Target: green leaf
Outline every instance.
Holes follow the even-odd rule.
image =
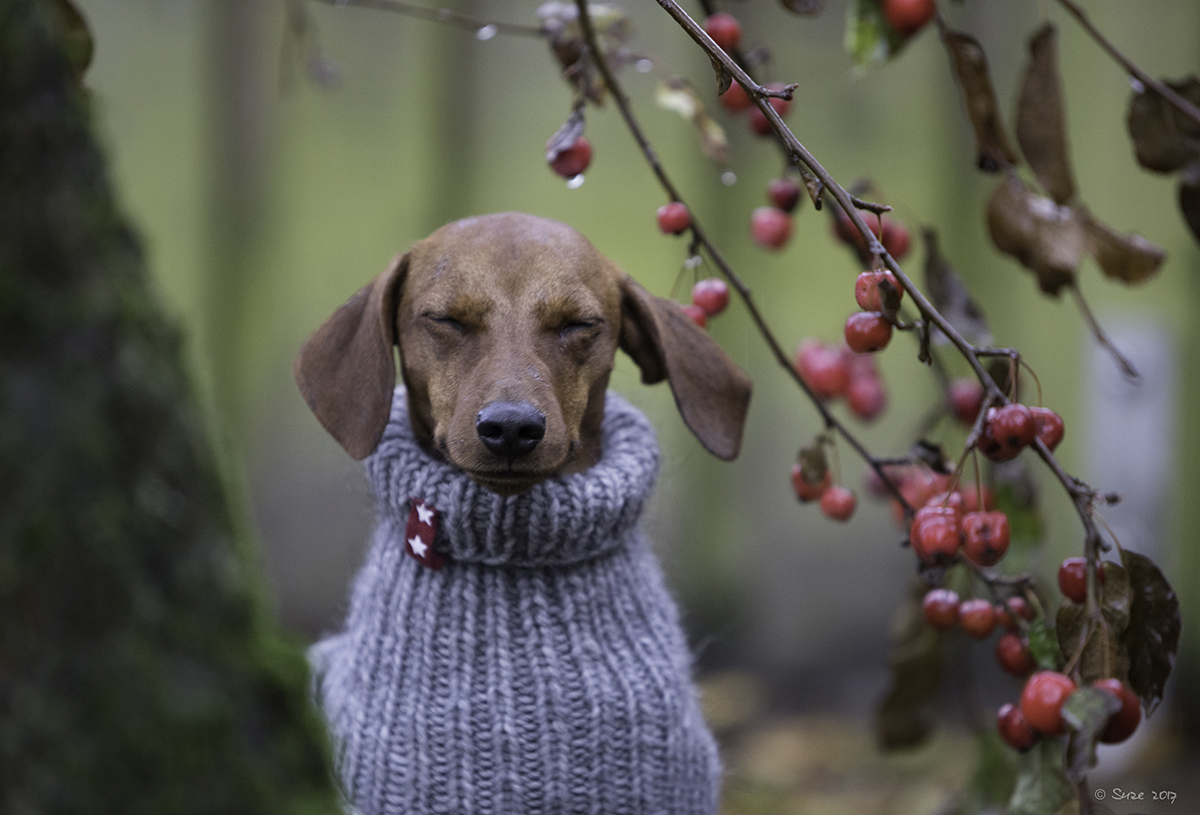
[[[1008,140],[1000,117],[984,51],[979,42],[968,34],[948,29],[943,32],[943,41],[950,55],[953,69],[964,93],[967,112],[975,132],[977,152],[977,167],[986,172],[996,172],[1017,163],[1017,158]]]
[[[927,586],[916,580],[911,591],[898,608],[892,624],[892,649],[889,659],[892,683],[877,712],[876,730],[881,749],[892,750],[917,746],[928,738],[933,728],[934,702],[941,686],[943,658],[941,637],[934,629],[925,623],[921,604]]]
[[[1063,772],[1061,749],[1057,741],[1044,739],[1035,748],[1026,754],[1024,766],[1018,776],[1013,795],[1008,804],[1007,815],[1054,815],[1075,799],[1074,789]]]
[[[1067,767],[1068,776],[1078,781],[1096,762],[1096,743],[1100,734],[1105,728],[1111,715],[1121,709],[1121,701],[1107,691],[1085,685],[1072,693],[1064,703],[1062,709],[1062,716],[1070,732]]]
[[[1060,671],[1065,661],[1055,631],[1047,626],[1044,618],[1037,618],[1030,624],[1028,638],[1028,648],[1040,669]]]
[[[845,47],[857,67],[864,70],[880,66],[896,55],[908,40],[889,27],[883,17],[879,0],[853,0],[847,7],[845,35]]]
[[[1132,594],[1129,623],[1123,639],[1129,656],[1129,685],[1138,694],[1149,717],[1161,700],[1165,684],[1174,666],[1180,638],[1181,620],[1178,600],[1173,590],[1153,561],[1142,555],[1122,549],[1121,556],[1128,576]]]
[[[1019,95],[1016,134],[1021,149],[1043,188],[1056,203],[1063,204],[1071,200],[1076,193],[1067,145],[1063,97],[1057,62],[1056,30],[1052,23],[1046,23],[1034,36],[1030,43],[1030,61],[1027,66]]]

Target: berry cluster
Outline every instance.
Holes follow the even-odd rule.
[[[725,310],[729,301],[729,291],[726,283],[718,278],[707,278],[697,282],[693,287],[691,304],[681,306],[682,310],[701,328],[706,328],[708,318],[716,316]]]
[[[797,461],[793,466],[791,474],[792,486],[798,500],[804,503],[818,501],[822,513],[833,520],[846,521],[853,515],[857,505],[856,494],[843,486],[833,483],[833,476],[826,464],[823,447],[828,440],[820,438],[812,447],[801,450]]]
[[[1053,452],[1064,436],[1064,426],[1061,417],[1053,411],[1043,407],[1027,407],[1018,403],[1012,403],[999,408],[989,408],[978,444],[978,449],[989,459],[999,462],[1013,459],[1037,437]]]
[[[897,260],[902,259],[909,250],[911,239],[907,227],[899,220],[883,216],[877,218],[867,218],[866,222],[871,232],[880,240],[888,254]],[[873,262],[873,257],[864,238],[844,211],[834,208],[833,233],[836,239],[854,250],[862,264],[869,265]]]
[[[929,591],[923,599],[922,608],[925,621],[936,630],[947,631],[959,626],[970,638],[982,640],[989,636],[998,625],[1007,630],[997,640],[995,651],[997,661],[1005,671],[1017,677],[1026,677],[1036,664],[1019,632],[1018,617],[1028,621],[1033,618],[1032,610],[1021,596],[1010,597],[1001,605],[994,605],[983,597],[960,601],[958,593],[950,589],[940,588]]]
[[[852,413],[865,420],[874,419],[882,413],[887,403],[887,393],[873,357],[855,352],[850,348],[828,345],[813,337],[800,342],[793,360],[794,369],[819,399],[832,399],[844,396]]]
[[[999,709],[997,716],[997,729],[1004,741],[1019,751],[1029,750],[1043,737],[1058,737],[1066,731],[1066,724],[1062,715],[1062,706],[1078,688],[1075,681],[1067,675],[1055,671],[1043,670],[1030,676],[1023,689],[1018,704],[1006,704]],[[1098,739],[1102,743],[1110,744],[1124,741],[1137,729],[1141,720],[1140,702],[1130,687],[1116,678],[1102,678],[1092,682],[1091,686],[1109,694],[1121,704],[1110,716]]]

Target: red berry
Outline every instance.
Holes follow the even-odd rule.
[[[1074,557],[1063,560],[1058,573],[1058,584],[1063,595],[1076,603],[1084,603],[1086,599],[1086,559],[1082,557]],[[1098,562],[1096,569],[1096,575],[1099,585],[1103,586],[1105,579],[1104,570]]]
[[[961,544],[961,533],[953,510],[934,507],[927,507],[917,511],[910,529],[910,542],[915,552],[921,560],[928,564],[937,566],[946,564],[954,558]]]
[[[961,523],[964,539],[964,554],[972,561],[982,566],[991,566],[998,562],[1008,550],[1010,542],[1010,526],[1006,515],[1001,511],[985,512],[969,512],[963,516]]]
[[[1024,642],[1017,634],[1010,632],[1004,634],[998,639],[995,650],[997,660],[1002,668],[1011,675],[1022,678],[1028,675],[1035,666],[1035,662]]]
[[[1064,674],[1052,671],[1039,671],[1029,678],[1022,692],[1020,700],[1020,710],[1027,722],[1036,730],[1045,735],[1054,736],[1061,735],[1065,730],[1065,724],[1061,715],[1061,709],[1064,702],[1076,689],[1074,681]]]
[[[878,351],[885,347],[889,343],[892,333],[892,326],[880,312],[857,312],[850,315],[846,321],[844,331],[845,340],[850,349],[858,353],[868,353]]]
[[[706,328],[708,313],[701,307],[694,304],[688,304],[686,305],[681,305],[683,312],[695,322],[700,328]]]
[[[1044,443],[1049,450],[1053,451],[1061,441],[1064,435],[1064,425],[1061,416],[1048,408],[1040,407],[1028,408],[1034,420],[1036,436]]]
[[[756,106],[749,112],[749,123],[753,131],[759,135],[766,136],[772,133],[771,124],[761,109]],[[786,116],[791,104],[790,100],[777,97],[768,97],[766,102],[782,117]],[[771,83],[764,87],[775,91],[782,90],[784,85],[777,83]]]
[[[1036,431],[1032,415],[1024,405],[1013,403],[1000,408],[989,408],[983,434],[979,442],[979,449],[989,458],[995,461],[1006,461],[1016,457],[1035,437]]]
[[[846,394],[850,379],[849,364],[839,349],[829,347],[817,340],[809,339],[801,343],[795,356],[795,368],[801,377],[819,398],[827,399]]]
[[[876,375],[864,375],[852,376],[846,392],[847,404],[852,413],[865,420],[872,420],[882,413],[887,403],[887,393],[881,379]]]
[[[811,482],[804,479],[801,465],[797,463],[792,466],[791,476],[793,489],[799,501],[806,502],[818,499],[829,489],[832,481],[831,473],[827,471],[819,481]]]
[[[681,234],[691,226],[691,215],[686,205],[678,201],[672,201],[657,209],[657,220],[660,230],[666,234]]]
[[[925,595],[922,604],[923,615],[926,621],[934,628],[941,631],[945,631],[957,626],[960,601],[958,594],[952,590],[943,588],[932,590]]]
[[[787,213],[775,207],[763,206],[755,209],[752,214],[751,221],[751,230],[753,238],[757,243],[765,248],[778,249],[784,246],[789,240],[792,227],[792,219]]]
[[[1092,686],[1108,692],[1122,703],[1121,709],[1111,715],[1105,728],[1099,736],[1099,742],[1111,744],[1126,740],[1137,728],[1141,720],[1140,700],[1129,687],[1114,677],[1093,681]]]
[[[592,155],[592,148],[589,140],[584,136],[579,136],[572,144],[558,153],[550,162],[551,169],[558,174],[566,178],[573,178],[586,170],[590,163]]]
[[[900,260],[907,254],[910,244],[910,236],[906,227],[901,222],[888,219],[884,219],[883,224],[881,241],[886,251],[896,260]]]
[[[898,33],[906,37],[910,36],[927,24],[933,17],[935,10],[934,0],[883,0],[882,7],[884,16],[889,26]]]
[[[738,82],[733,81],[725,93],[721,94],[719,98],[723,106],[732,113],[737,113],[743,111],[752,106],[753,102],[744,88]]]
[[[801,188],[797,182],[790,178],[785,177],[772,179],[768,184],[768,198],[776,207],[787,213],[791,213],[799,203],[801,194]]]
[[[733,52],[740,42],[741,30],[739,21],[732,15],[725,12],[716,12],[707,18],[704,24],[705,31],[720,48],[727,52]]]
[[[880,271],[863,271],[856,280],[855,291],[856,302],[863,311],[881,311],[883,307],[883,298],[880,291],[880,283],[885,280],[895,291],[897,300],[903,297],[903,290],[894,276],[890,271],[884,270]]]
[[[692,288],[692,303],[703,309],[709,317],[717,316],[727,307],[729,300],[729,292],[726,283],[718,278],[707,278],[697,282]]]
[[[848,520],[853,514],[856,507],[856,497],[851,491],[839,485],[835,485],[828,488],[820,498],[820,507],[823,514],[832,519],[842,521]]]
[[[991,634],[995,627],[996,617],[994,606],[989,601],[982,598],[976,598],[969,600],[963,601],[959,609],[959,623],[969,636],[976,639],[982,639]]]
[[[928,498],[923,507],[936,507],[950,510],[961,527],[964,501],[961,494],[956,491],[951,493],[941,492],[936,494]]]
[[[952,381],[949,385],[947,391],[947,401],[956,419],[965,425],[973,425],[983,404],[985,394],[984,387],[974,378],[960,378]]]
[[[1000,708],[997,715],[997,729],[1002,739],[1013,748],[1022,752],[1027,751],[1035,745],[1040,737],[1025,719],[1019,707],[1009,702]]]

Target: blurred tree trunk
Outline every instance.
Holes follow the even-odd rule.
[[[63,49],[72,44],[63,1],[8,0],[0,5],[0,610],[0,811],[12,813],[102,812],[143,813],[335,812],[338,808],[321,727],[307,700],[304,656],[278,635],[262,611],[258,575],[235,545],[229,510],[183,365],[180,336],[153,301],[138,243],[116,209],[104,163],[87,125],[88,100]]]

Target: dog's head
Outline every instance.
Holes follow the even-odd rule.
[[[500,494],[516,494],[552,475],[583,470],[598,460],[605,393],[618,346],[638,364],[645,384],[668,380],[685,423],[709,451],[726,460],[737,456],[750,394],[750,381],[715,342],[672,302],[649,294],[570,227],[554,221],[514,212],[455,221],[419,242],[337,310],[306,341],[295,360],[294,373],[302,395],[323,426],[357,460],[374,450],[387,423],[395,380],[393,347],[398,345],[413,431],[426,448],[464,470],[473,480]]]

